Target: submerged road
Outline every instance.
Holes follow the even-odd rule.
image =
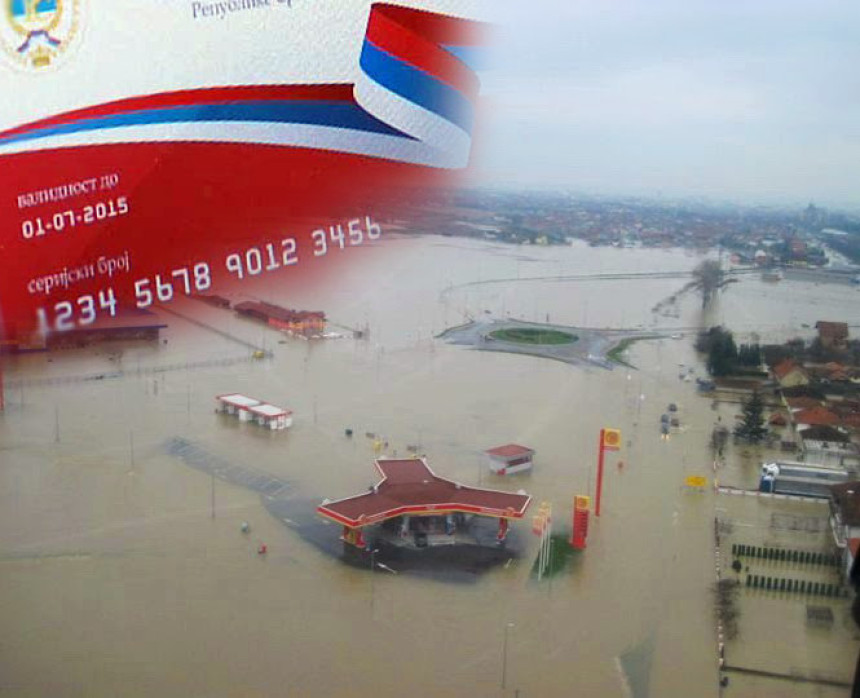
[[[694,275],[692,271],[674,271],[670,272],[616,272],[585,274],[561,275],[551,275],[528,277],[507,277],[474,281],[449,286],[442,291],[440,296],[443,300],[449,292],[465,288],[504,283],[547,282],[579,282],[654,279],[679,279],[692,278]],[[763,270],[759,268],[739,268],[725,271],[725,276],[733,276],[751,274],[760,274]]]

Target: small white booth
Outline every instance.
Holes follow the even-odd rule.
[[[289,428],[292,424],[292,411],[284,409],[268,403],[263,403],[249,408],[249,412],[253,414],[255,421],[262,426],[266,426],[273,430]]]
[[[274,430],[289,428],[292,424],[292,411],[240,394],[227,394],[216,396],[218,403],[218,411],[230,415],[237,416],[239,421],[256,423]]]
[[[238,416],[240,421],[250,421],[254,418],[254,414],[249,410],[252,408],[262,404],[260,400],[239,394],[216,395],[216,399],[219,403],[219,411],[231,415]]]
[[[529,471],[533,468],[532,458],[535,452],[533,449],[516,444],[508,444],[484,451],[487,456],[490,470],[497,475],[506,475]]]

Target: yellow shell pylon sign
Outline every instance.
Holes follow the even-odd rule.
[[[603,439],[602,446],[604,450],[611,451],[616,451],[620,449],[621,445],[621,433],[620,429],[608,428],[603,429]]]

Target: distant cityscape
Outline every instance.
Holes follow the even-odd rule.
[[[416,204],[420,214],[408,226],[409,231],[486,239],[514,244],[563,245],[579,239],[593,246],[638,247],[680,247],[702,249],[720,247],[733,257],[731,261],[736,264],[822,266],[835,263],[833,252],[843,256],[853,264],[860,264],[860,218],[841,212],[832,212],[813,203],[795,210],[689,203],[649,201],[640,199],[603,199],[547,193],[513,193],[484,190],[437,190]]]

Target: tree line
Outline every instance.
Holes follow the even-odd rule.
[[[720,326],[715,326],[699,334],[696,343],[696,350],[707,355],[707,369],[712,376],[719,377],[740,373],[753,373],[758,371],[762,362],[762,351],[759,343],[744,343],[739,346],[735,342],[732,332]]]

